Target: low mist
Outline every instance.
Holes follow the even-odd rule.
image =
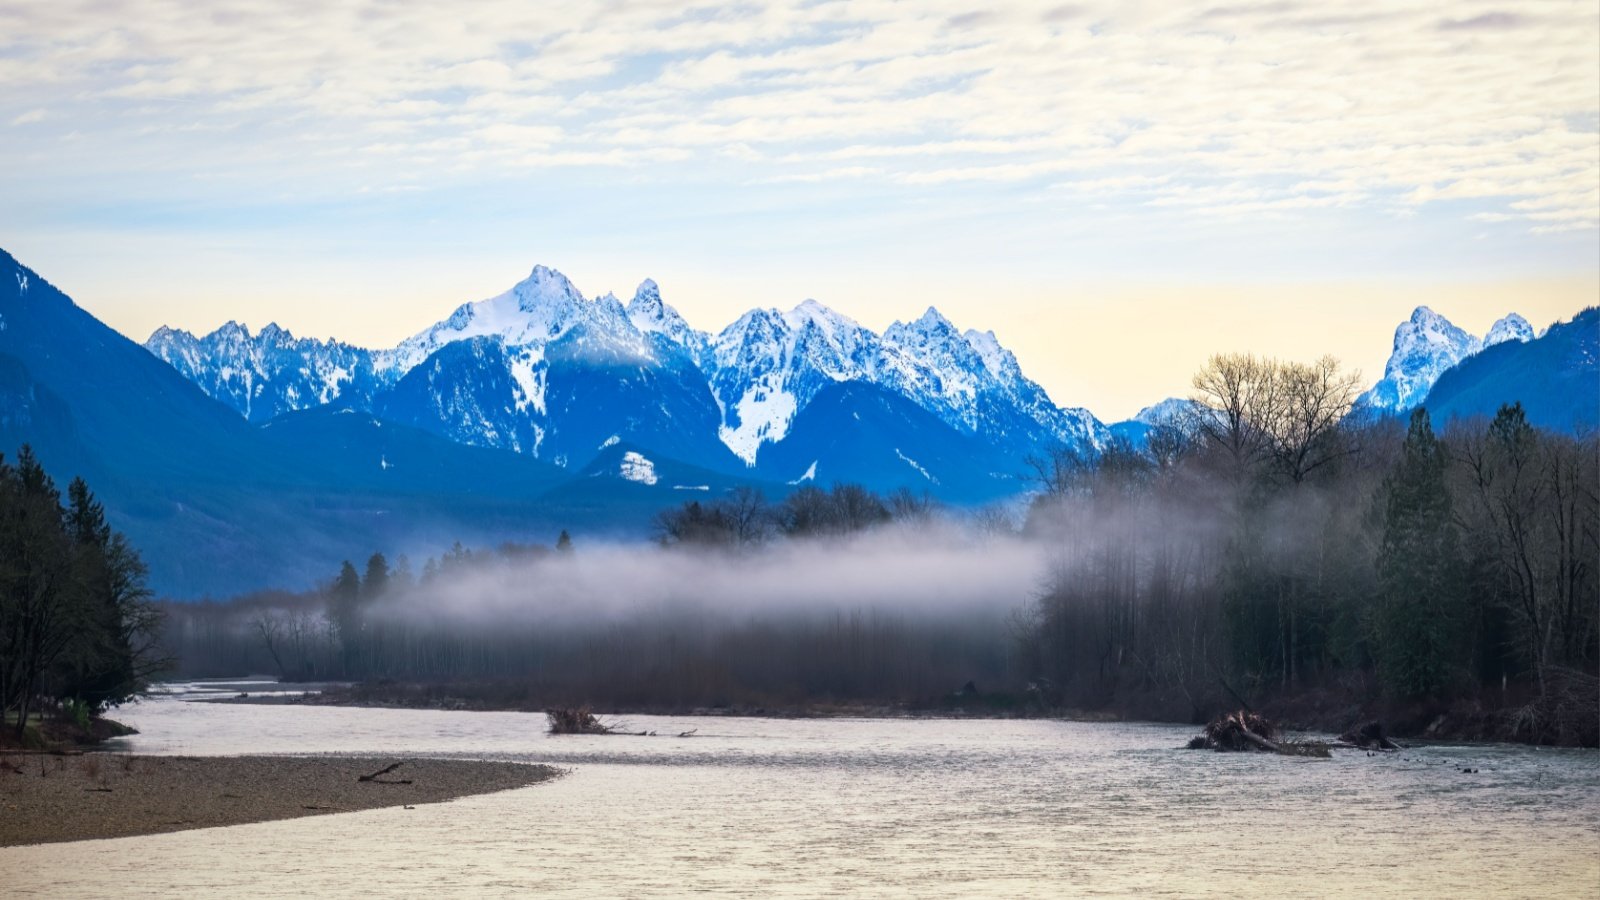
[[[633,544],[599,544],[530,559],[499,558],[456,575],[401,590],[378,602],[370,612],[451,625],[574,627],[683,614],[739,620],[861,612],[922,618],[1008,612],[1022,607],[1041,592],[1048,565],[1044,546],[1008,535],[977,538],[960,527],[941,523],[881,529],[844,538],[778,542],[752,550],[729,551]]]

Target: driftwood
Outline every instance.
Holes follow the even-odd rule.
[[[413,779],[384,779],[380,777],[394,771],[402,765],[403,761],[392,764],[376,772],[358,777],[358,782],[367,782],[383,784],[413,784]]]
[[[1284,755],[1325,757],[1329,755],[1326,745],[1311,743],[1303,743],[1280,740],[1275,724],[1264,717],[1246,710],[1240,710],[1214,719],[1206,725],[1203,734],[1194,738],[1187,745],[1189,749],[1209,749],[1221,752],[1269,752]]]
[[[557,707],[546,711],[549,721],[549,733],[553,735],[570,734],[616,734],[616,728],[599,720],[588,707]]]
[[[1385,728],[1380,721],[1372,720],[1352,727],[1338,738],[1337,744],[1370,751],[1396,751],[1403,748],[1388,737]]]

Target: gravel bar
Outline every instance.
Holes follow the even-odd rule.
[[[226,757],[135,756],[93,753],[78,756],[0,755],[0,846],[122,837],[434,802],[532,785],[556,777],[561,771],[548,766],[503,762],[395,757]],[[372,781],[358,780],[398,762],[400,766]]]

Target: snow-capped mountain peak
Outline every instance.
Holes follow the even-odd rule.
[[[520,308],[531,313],[543,307],[583,302],[583,296],[566,276],[557,270],[541,265],[535,265],[528,277],[514,286],[510,293],[516,297]]]
[[[1384,375],[1357,403],[1361,407],[1391,412],[1403,412],[1420,405],[1442,373],[1486,347],[1509,340],[1527,341],[1533,338],[1535,332],[1522,316],[1512,313],[1496,322],[1486,337],[1481,339],[1467,332],[1427,306],[1419,306],[1395,329],[1392,352],[1386,364]]]
[[[596,326],[599,331],[639,343],[638,336],[619,300],[609,294],[592,301],[586,300],[568,278],[558,271],[538,264],[528,277],[501,295],[461,306],[449,317],[402,343],[384,362],[403,374],[446,344],[475,337],[498,337],[508,346],[542,345],[560,337],[575,327],[586,324]]]
[[[1485,348],[1513,340],[1521,342],[1532,340],[1535,336],[1535,331],[1529,322],[1518,313],[1511,313],[1495,322],[1483,339],[1482,346]]]
[[[1200,407],[1195,401],[1184,398],[1170,397],[1142,409],[1131,420],[1147,425],[1156,426],[1177,422],[1197,411]]]
[[[1020,371],[1015,357],[1010,351],[1001,346],[993,330],[980,332],[976,330],[968,330],[964,336],[981,358],[986,369],[995,377],[1002,377],[1013,371]]]
[[[658,334],[685,350],[696,363],[703,363],[709,343],[709,336],[692,328],[676,309],[663,301],[657,283],[648,278],[640,283],[626,309],[627,318],[641,334]]]

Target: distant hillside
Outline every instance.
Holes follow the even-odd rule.
[[[1554,324],[1542,336],[1525,342],[1509,341],[1488,347],[1441,374],[1423,403],[1437,423],[1459,417],[1492,416],[1502,403],[1522,402],[1530,423],[1551,430],[1577,434],[1600,426],[1600,308],[1590,307],[1567,322]]]

